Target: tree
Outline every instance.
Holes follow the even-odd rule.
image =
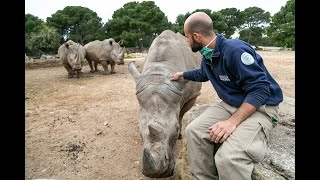
[[[47,18],[47,22],[48,26],[55,27],[58,31],[58,33],[67,39],[70,39],[83,45],[89,42],[103,37],[101,36],[103,23],[101,22],[101,18],[97,16],[97,13],[93,11],[88,8],[79,6],[66,6],[63,10],[59,10],[50,17]]]
[[[45,22],[37,17],[31,14],[25,14],[25,53],[29,54],[33,54],[32,53],[31,47],[30,40],[31,33],[35,33],[35,34],[40,32],[44,27],[45,26]]]
[[[45,22],[39,18],[31,14],[25,14],[25,33],[29,35],[32,33],[30,32],[36,33],[40,32],[40,31],[43,27],[45,24]]]
[[[203,12],[207,14],[212,20],[213,21],[213,25],[214,31],[222,34],[225,35],[225,30],[227,29],[227,25],[225,22],[225,20],[222,14],[217,12],[211,12],[211,10],[209,9],[197,9],[190,13],[188,12],[185,14],[179,14],[176,19],[176,24],[175,28],[179,29],[176,31],[179,32],[184,35],[184,31],[183,28],[185,20],[192,14],[196,12]]]
[[[285,6],[281,8],[279,12],[275,13],[273,17],[272,16],[272,21],[267,29],[267,33],[270,38],[274,41],[276,46],[284,47],[295,48],[295,0],[288,0]]]
[[[125,46],[130,47],[148,47],[152,42],[154,38],[158,35],[164,30],[169,28],[168,20],[164,13],[157,7],[153,1],[144,1],[140,3],[138,2],[131,2],[127,3],[121,8],[115,11],[113,15],[112,14],[112,19],[107,22],[104,27],[108,37],[111,37],[118,41],[122,39]]]
[[[235,8],[226,8],[219,11],[217,12],[221,13],[224,18],[227,25],[227,26],[225,29],[225,35],[228,39],[229,38],[236,32],[236,30],[240,28],[240,27],[243,23],[243,18],[240,16],[242,16],[241,11]]]
[[[174,23],[172,27],[175,28],[170,30],[173,30],[175,32],[179,32],[180,34],[184,35],[184,28],[183,30],[185,20],[192,14],[188,12],[187,13],[183,15],[184,14],[179,14],[176,18],[175,25]]]
[[[250,43],[250,41],[253,29],[260,27],[261,29],[265,29],[265,25],[266,27],[270,21],[270,19],[271,17],[269,12],[266,12],[262,9],[258,7],[250,7],[241,12],[242,15],[241,15],[243,23],[240,28],[242,30],[246,29],[247,27],[249,30],[248,41],[246,42]],[[239,38],[241,39],[241,35]]]
[[[46,53],[51,54],[56,54],[58,49],[60,45],[60,41],[62,38],[61,34],[60,36],[59,34],[55,28],[51,27],[49,27],[45,25],[40,31],[39,33],[31,33],[30,38],[30,46],[29,48],[34,52],[38,52],[38,56],[40,54]]]
[[[240,36],[241,40],[248,42],[249,42],[249,38],[251,38],[250,40],[250,44],[258,46],[258,45],[262,45],[259,43],[261,43],[262,37],[264,31],[263,29],[259,27],[254,27],[256,28],[252,28],[251,30],[248,28],[241,31],[240,32]]]

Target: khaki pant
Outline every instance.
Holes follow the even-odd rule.
[[[208,128],[219,121],[228,119],[238,108],[229,105],[224,102],[221,102],[215,105],[210,105],[200,116],[195,119],[186,127],[187,149],[189,166],[194,179],[205,180],[251,180],[251,175],[254,167],[253,162],[257,162],[262,161],[266,153],[269,140],[270,131],[272,130],[273,124],[271,117],[278,119],[278,106],[273,106],[263,105],[249,117],[237,126],[236,130],[222,143],[215,143],[211,141]]]

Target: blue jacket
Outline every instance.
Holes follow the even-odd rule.
[[[192,81],[203,82],[210,80],[220,99],[233,106],[238,107],[244,102],[246,102],[252,105],[258,109],[262,104],[273,105],[277,105],[284,100],[281,88],[269,73],[264,64],[261,56],[255,52],[255,50],[248,44],[240,40],[232,39],[228,39],[217,33],[217,40],[214,52],[214,57],[209,60],[203,57],[202,59],[200,68],[184,72],[184,78]]]

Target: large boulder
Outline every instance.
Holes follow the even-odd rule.
[[[252,174],[252,180],[295,180],[295,100],[289,97],[285,97],[283,103],[280,104],[279,109],[279,114],[280,116],[279,123],[273,130],[270,137],[270,142],[269,146],[268,151],[263,162],[256,163]],[[189,169],[186,148],[185,129],[187,125],[204,111],[208,106],[208,104],[205,105],[195,106],[187,112],[184,116],[182,120],[182,147],[177,158],[175,166],[174,178],[181,180],[193,180]]]

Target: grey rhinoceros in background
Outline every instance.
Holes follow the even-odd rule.
[[[129,71],[135,80],[136,86],[136,96],[139,102],[140,110],[139,130],[143,143],[143,150],[141,160],[142,172],[145,176],[153,178],[162,178],[172,176],[175,164],[174,153],[175,144],[180,134],[181,120],[184,114],[194,105],[197,98],[200,93],[201,87],[201,83],[181,79],[177,81],[170,81],[170,77],[176,72],[194,69],[200,66],[201,56],[199,52],[193,53],[184,36],[175,33],[169,30],[164,30],[153,42],[150,46],[141,74],[135,65],[134,61],[128,63]]]
[[[68,40],[68,41],[62,44],[58,49],[58,54],[63,65],[67,71],[68,73],[68,77],[71,78],[76,74],[79,79],[79,77],[81,73],[83,62],[85,61],[85,57],[86,53],[85,49],[82,45],[71,40]]]
[[[116,72],[114,70],[115,64],[122,65],[124,64],[124,52],[125,48],[120,46],[122,43],[122,41],[116,42],[113,38],[109,38],[102,41],[98,40],[92,41],[88,43],[84,46],[86,50],[86,60],[87,60],[90,67],[90,72],[98,71],[97,65],[100,63],[102,66],[104,70],[104,74],[112,74]],[[109,63],[111,66],[111,72],[109,72],[108,67]],[[94,68],[92,63],[92,62],[94,63]]]

